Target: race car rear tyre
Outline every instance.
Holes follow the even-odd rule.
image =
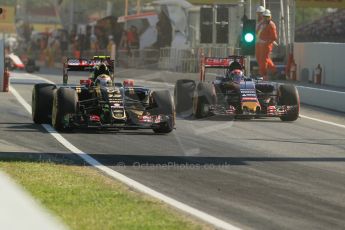
[[[280,85],[279,89],[279,93],[280,95],[278,104],[280,105],[293,106],[288,112],[288,114],[280,117],[281,121],[294,121],[299,118],[300,102],[299,95],[297,89],[294,85]]]
[[[215,90],[213,85],[212,83],[204,82],[200,82],[197,86],[197,88],[194,95],[193,104],[193,113],[194,117],[199,119],[202,118],[206,117],[210,115],[209,110],[209,106],[215,103],[216,98],[215,94]]]
[[[33,59],[29,59],[26,64],[25,66],[25,70],[29,73],[34,73],[32,72],[36,71],[37,68],[35,64],[35,60]]]
[[[152,91],[151,96],[156,107],[156,108],[153,109],[151,114],[154,115],[166,115],[168,119],[169,120],[161,124],[158,128],[154,128],[153,131],[156,133],[170,133],[173,129],[175,124],[174,107],[171,96],[168,90],[164,90],[160,91]]]
[[[65,121],[66,117],[65,116],[69,114],[76,114],[77,112],[77,104],[78,98],[77,94],[75,90],[70,88],[59,88],[54,95],[52,113],[52,124],[55,129],[60,131],[71,128],[67,122],[69,121]]]
[[[32,93],[32,118],[34,122],[34,123],[39,124],[46,123],[50,124],[51,122],[51,116],[53,100],[54,90],[55,92],[56,86],[53,84],[44,83],[40,83],[34,85]]]
[[[193,95],[196,85],[195,81],[187,79],[179,79],[181,80],[177,80],[174,89],[174,101],[176,110],[176,114],[179,115],[187,117],[187,116],[191,116],[193,111]]]

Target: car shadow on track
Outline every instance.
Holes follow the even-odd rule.
[[[109,166],[134,166],[132,167],[141,166],[161,166],[165,167],[182,166],[236,166],[234,165],[243,166],[248,165],[252,162],[287,162],[285,163],[294,162],[335,162],[333,163],[345,162],[345,157],[210,157],[188,156],[168,156],[146,155],[119,155],[97,154],[92,154],[90,155],[104,165]]]
[[[200,119],[195,118],[192,116],[177,116],[177,120],[198,121],[196,122],[209,121],[222,121],[245,122],[255,122],[274,123],[292,123],[290,122],[282,122],[279,118],[275,117],[271,117],[249,118],[241,117],[243,118],[235,118],[228,116],[224,116],[212,116]]]
[[[151,129],[125,130],[103,129],[92,128],[94,129],[77,129],[62,131],[58,133],[63,134],[86,134],[119,135],[133,135],[133,136],[137,135],[158,136],[163,136],[168,135],[170,134],[166,134],[154,133]],[[0,122],[0,126],[5,126],[3,130],[10,132],[40,132],[47,133],[47,131],[40,125],[32,123],[14,123]]]
[[[175,167],[196,168],[204,166],[209,166],[206,168],[212,168],[212,166],[248,166],[252,162],[281,163],[292,163],[299,162],[314,163],[318,162],[337,163],[345,163],[345,157],[210,157],[188,156],[170,156],[148,155],[123,155],[101,154],[88,154],[95,159],[101,164],[110,167],[131,167],[135,168],[142,167],[169,167],[173,168]],[[63,152],[59,153],[18,152],[0,152],[0,161],[19,161],[28,162],[51,163],[82,166],[88,166],[88,164],[75,154]]]
[[[151,130],[150,129],[140,130],[123,130],[105,129],[74,129],[70,131],[59,132],[62,134],[73,134],[71,133],[80,134],[92,134],[113,135],[133,135],[133,136],[137,135],[156,136],[161,136],[168,135],[170,134],[165,134],[155,133]]]
[[[2,122],[1,121],[0,126],[3,127],[4,131],[9,132],[46,132],[44,128],[42,126],[34,124],[35,123],[10,123]]]

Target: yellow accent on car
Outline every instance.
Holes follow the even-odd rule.
[[[255,112],[256,112],[257,108],[258,107],[259,107],[257,102],[242,102],[242,110],[244,110],[244,108],[245,108],[250,111]]]
[[[110,56],[93,56],[93,59],[110,59]]]
[[[81,93],[81,87],[78,87],[77,85],[76,90],[76,91],[78,94]]]
[[[134,95],[135,93],[134,88],[132,87],[127,88],[129,89],[129,91],[130,95]]]

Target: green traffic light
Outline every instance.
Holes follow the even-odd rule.
[[[254,38],[254,35],[251,33],[246,33],[244,37],[245,41],[245,42],[249,43],[253,42]]]
[[[243,27],[241,37],[241,46],[240,44],[241,50],[241,54],[244,55],[255,55],[255,44],[256,36],[255,38],[256,24],[256,20],[254,19],[248,19],[243,21]]]

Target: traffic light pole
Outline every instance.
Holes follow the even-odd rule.
[[[251,64],[250,66],[251,59],[250,55],[247,55],[247,59],[245,64],[246,74],[248,76],[250,76],[250,70]],[[252,7],[251,0],[247,0],[247,6],[249,7],[246,7],[247,12],[246,12],[248,16],[248,19],[251,19],[252,18],[251,11],[252,11],[251,9]]]

